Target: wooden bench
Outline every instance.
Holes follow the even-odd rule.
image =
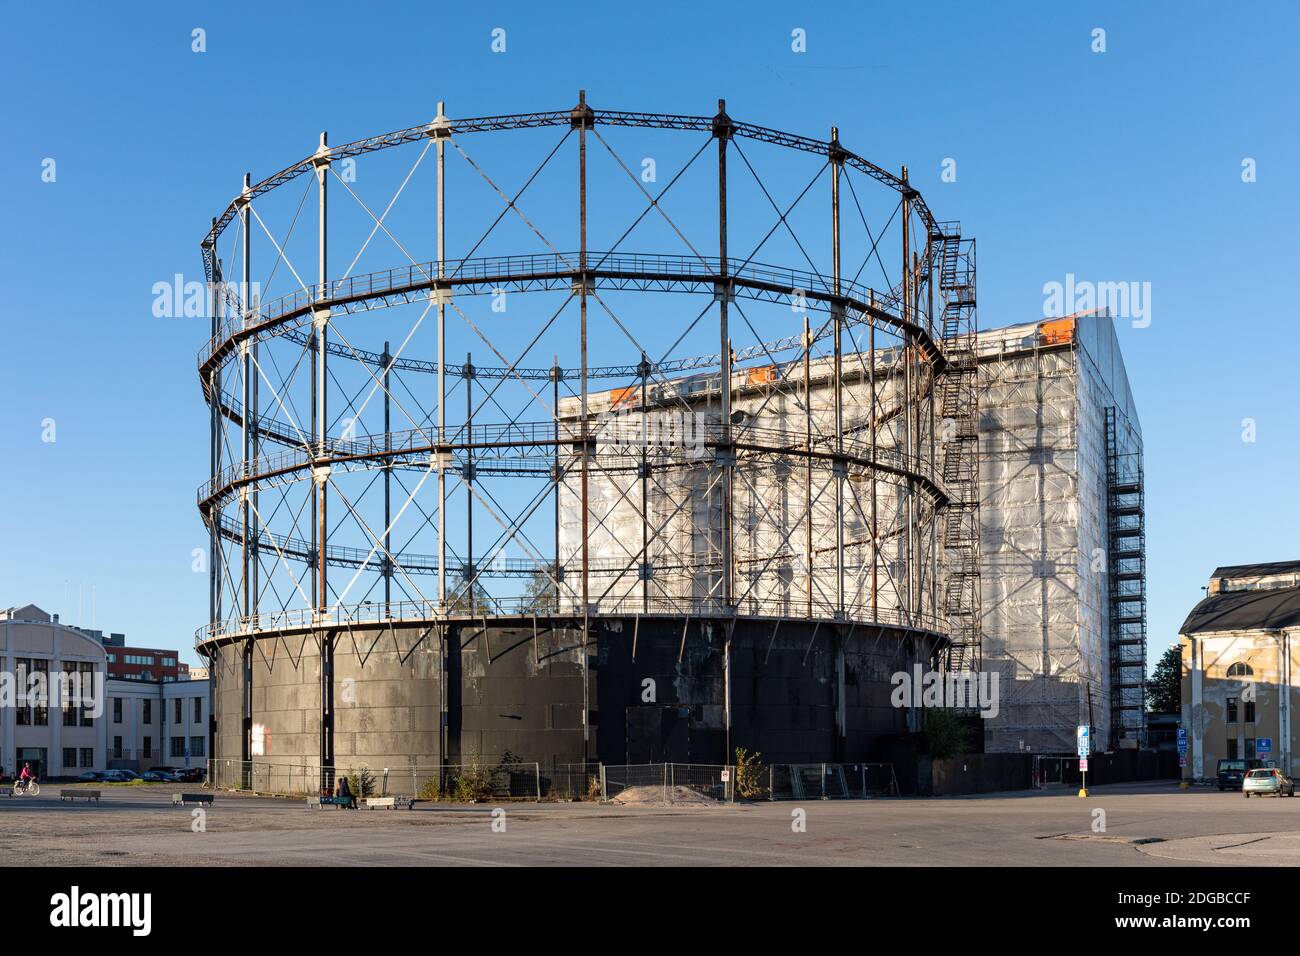
[[[208,805],[212,804],[214,798],[212,794],[194,793],[174,793],[172,796],[172,806],[179,806],[192,803]]]
[[[412,809],[414,802],[411,798],[402,796],[389,796],[387,797],[376,797],[366,798],[365,805],[367,809],[378,809],[382,808],[391,809]]]
[[[65,788],[60,790],[60,800],[69,799],[75,800],[78,797],[83,797],[88,800],[92,799],[98,802],[102,793],[98,790],[78,789],[69,789]]]

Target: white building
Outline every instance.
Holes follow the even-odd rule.
[[[10,778],[24,762],[30,762],[41,777],[75,776],[83,771],[123,768],[141,771],[157,766],[203,765],[208,754],[209,690],[207,681],[150,682],[107,678],[107,652],[101,643],[32,605],[0,610],[0,664],[4,682],[0,696],[0,768]],[[35,699],[26,699],[24,693],[30,686],[42,686],[47,690]],[[61,675],[69,690],[81,689],[73,700],[67,697]]]

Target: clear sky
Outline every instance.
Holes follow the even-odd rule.
[[[133,643],[180,648],[193,663],[192,635],[207,613],[207,578],[191,570],[191,551],[207,546],[194,495],[207,470],[207,420],[194,364],[206,320],[153,318],[153,284],[179,273],[201,279],[198,239],[250,169],[256,181],[311,152],[322,128],[338,143],[427,121],[441,98],[459,116],[569,108],[581,86],[596,107],[711,115],[720,96],[734,118],[820,137],[836,123],[847,146],[891,170],[905,164],[941,219],[958,219],[979,244],[979,323],[986,328],[1042,318],[1044,283],[1075,277],[1151,283],[1150,326],[1117,326],[1146,440],[1151,657],[1159,656],[1217,564],[1300,558],[1296,494],[1300,471],[1300,346],[1294,276],[1300,203],[1300,4],[1084,3],[638,4],[218,3],[11,5],[0,38],[5,146],[0,159],[0,607],[33,602],[78,623],[120,632]],[[191,51],[193,29],[206,30],[206,53]],[[506,52],[491,51],[493,28],[506,30]],[[793,30],[806,30],[807,52],[792,51]],[[956,182],[941,181],[944,159],[956,160]],[[1094,52],[1094,29],[1105,29],[1105,52]],[[1255,182],[1242,182],[1244,160],[1254,160]],[[44,160],[53,158],[56,179],[43,182]]]

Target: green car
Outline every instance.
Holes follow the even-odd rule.
[[[1295,793],[1294,781],[1280,770],[1275,768],[1251,769],[1244,778],[1242,788],[1244,797],[1248,798],[1252,795],[1273,794],[1279,796],[1293,797]]]

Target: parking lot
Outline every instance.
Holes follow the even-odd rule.
[[[589,803],[421,804],[411,810],[308,810],[303,800],[219,793],[205,811],[171,805],[172,792],[195,789],[178,785],[102,787],[102,802],[61,802],[57,783],[42,788],[40,797],[0,798],[0,859],[35,859],[51,865],[380,865],[403,864],[512,866],[545,865],[1017,865],[1059,866],[1292,865],[1300,858],[1300,799],[1244,798],[1204,787],[1182,792],[1172,783],[1099,787],[1082,800],[1071,790],[932,799],[886,798],[863,801],[819,801],[668,807],[621,807]]]

